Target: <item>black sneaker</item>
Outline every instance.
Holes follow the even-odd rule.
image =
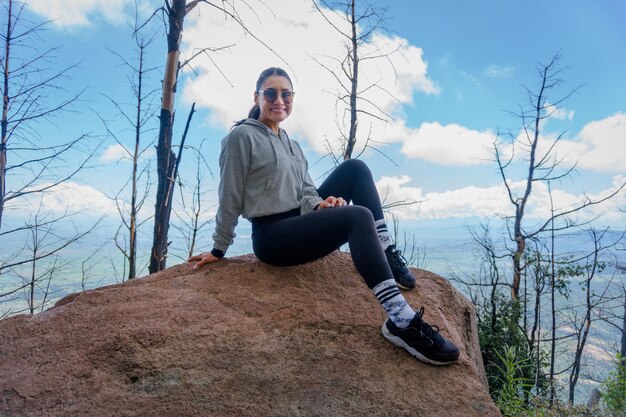
[[[422,307],[412,320],[407,328],[399,328],[389,319],[382,325],[382,333],[385,338],[393,344],[406,350],[420,361],[434,365],[447,365],[457,360],[460,353],[458,348],[452,343],[439,334],[439,329],[435,326],[431,326],[422,319],[424,308]]]
[[[411,289],[415,287],[416,282],[406,265],[406,259],[402,256],[402,252],[396,249],[396,245],[390,245],[385,251],[386,256],[396,282],[399,287],[405,289]]]

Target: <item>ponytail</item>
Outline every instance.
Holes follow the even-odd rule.
[[[258,104],[255,104],[251,109],[249,113],[248,118],[258,119],[261,113],[260,106],[259,108]]]

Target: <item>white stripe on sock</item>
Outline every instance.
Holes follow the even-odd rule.
[[[415,311],[413,310],[400,292],[394,279],[389,279],[380,283],[374,287],[373,292],[383,307],[391,321],[398,327],[406,327],[415,316]]]
[[[387,226],[384,219],[381,219],[376,221],[375,222],[378,236],[382,247],[385,251],[391,244],[391,237],[388,231]]]

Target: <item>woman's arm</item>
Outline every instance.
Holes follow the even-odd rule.
[[[219,204],[215,220],[216,226],[213,236],[215,249],[223,254],[233,242],[236,235],[234,231],[243,210],[244,192],[244,187],[249,167],[249,150],[246,146],[247,142],[241,135],[237,135],[233,130],[222,142],[222,150],[220,156],[220,181],[218,189],[218,196]],[[212,254],[217,257],[219,252]]]

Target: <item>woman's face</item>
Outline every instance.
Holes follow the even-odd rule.
[[[286,119],[291,113],[294,95],[287,96],[292,90],[292,86],[289,80],[285,77],[277,75],[273,75],[265,79],[260,89],[262,92],[255,93],[254,100],[260,109],[259,121],[271,127],[277,127],[279,123]]]

